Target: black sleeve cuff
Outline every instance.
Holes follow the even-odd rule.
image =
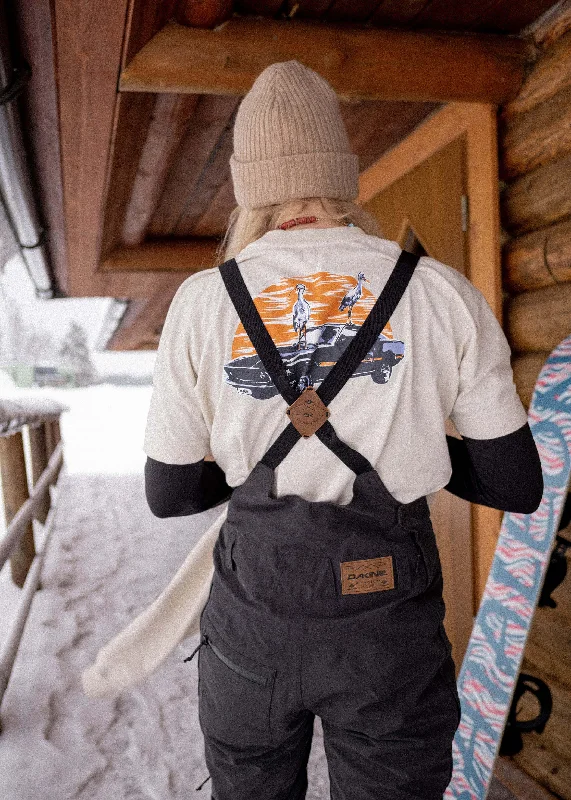
[[[446,436],[452,467],[452,477],[444,489],[466,500],[504,511],[529,514],[534,512],[540,504],[544,488],[542,469],[538,452],[528,422],[523,426],[510,434],[492,439],[479,440],[466,437],[462,439]]]
[[[195,463],[183,465],[170,465],[148,457],[144,468],[146,500],[153,514],[160,518],[176,517],[196,514],[214,507],[226,501],[231,496],[234,487],[228,485],[223,471],[215,462],[202,460]]]

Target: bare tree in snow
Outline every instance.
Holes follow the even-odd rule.
[[[76,381],[79,385],[87,385],[93,382],[97,376],[97,371],[92,359],[86,332],[83,326],[74,320],[71,321],[67,332],[63,340],[59,349],[59,359],[62,365],[71,369],[74,373]]]

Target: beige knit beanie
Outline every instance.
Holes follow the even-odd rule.
[[[358,156],[352,152],[340,111],[338,98],[330,84],[317,73],[294,60],[272,64],[261,72],[239,106],[234,125],[234,152],[229,160],[237,204],[249,209],[306,197],[324,197],[353,201],[358,196]]]

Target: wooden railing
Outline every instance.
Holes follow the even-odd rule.
[[[67,407],[50,400],[0,400],[0,472],[7,530],[4,538],[0,540],[0,570],[10,558],[11,580],[23,590],[19,605],[0,652],[0,705],[8,684],[34,594],[40,585],[40,571],[53,527],[54,511],[50,486],[55,486],[63,463],[63,445],[60,428],[60,417]],[[41,552],[36,552],[33,524],[34,518],[46,527]],[[24,436],[27,430],[30,463],[28,465]]]

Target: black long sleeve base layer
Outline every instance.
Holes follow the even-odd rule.
[[[529,424],[525,423],[521,428],[507,435],[487,440],[478,440],[465,437],[459,439],[450,436],[446,436],[452,467],[452,477],[444,488],[455,495],[472,502],[510,512],[530,514],[534,512],[540,504],[544,488],[541,462]]]
[[[492,439],[478,440],[465,437],[461,439],[446,436],[452,467],[452,477],[444,489],[468,501],[515,513],[532,513],[539,506],[544,488],[540,459],[529,425],[527,423],[513,433]],[[170,465],[148,457],[145,467],[145,486],[147,501],[154,515],[161,518],[190,515],[207,510],[228,500],[235,488],[228,485],[223,470],[214,462],[204,460],[186,465]]]

